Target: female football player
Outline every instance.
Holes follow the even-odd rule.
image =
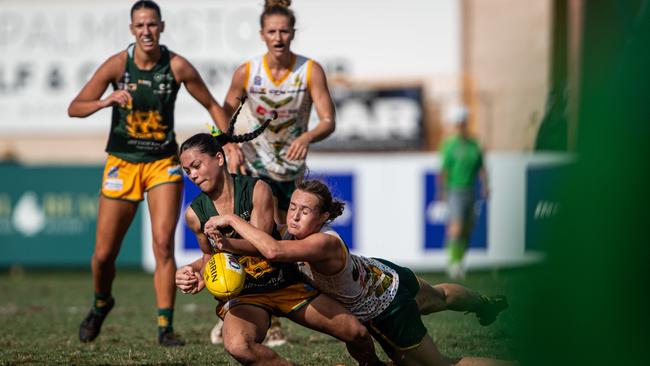
[[[217,313],[223,320],[223,336],[225,349],[240,363],[250,365],[290,364],[262,343],[270,323],[271,315],[286,317],[302,325],[331,335],[345,342],[351,355],[361,364],[381,364],[375,355],[372,339],[364,326],[340,304],[301,281],[296,264],[272,262],[258,256],[239,256],[239,261],[244,267],[247,275],[244,289],[235,298],[218,304]],[[273,217],[274,207],[271,191],[266,183],[253,177],[229,174],[222,144],[209,134],[196,134],[181,144],[180,157],[182,167],[192,182],[203,192],[193,200],[185,214],[186,223],[195,234],[204,255],[190,265],[179,268],[176,274],[176,283],[183,293],[196,294],[205,287],[200,273],[214,251],[209,239],[204,233],[206,223],[213,216],[235,215],[264,233],[273,234],[275,226]],[[235,232],[222,226],[220,232],[234,242],[242,241]]]
[[[271,187],[276,203],[275,221],[279,225],[284,224],[286,213],[296,182],[302,178],[306,169],[305,161],[310,144],[324,139],[335,130],[335,113],[324,70],[316,61],[292,52],[291,45],[295,35],[296,16],[290,8],[291,0],[266,0],[260,19],[260,35],[268,50],[265,54],[252,58],[237,68],[224,102],[224,109],[231,113],[237,106],[237,98],[243,93],[249,97],[244,113],[246,122],[255,126],[267,111],[276,111],[280,116],[258,139],[238,145],[233,143],[225,146],[231,172],[241,171],[263,179]],[[278,323],[275,319],[266,342],[280,344],[287,340]],[[308,127],[313,103],[320,121],[309,131]],[[210,334],[214,343],[221,342],[219,322]]]
[[[225,113],[211,95],[195,68],[184,58],[159,43],[165,27],[159,6],[154,1],[136,1],[131,10],[130,30],[135,39],[134,43],[106,60],[70,104],[68,112],[71,117],[86,117],[104,108],[112,107],[112,122],[106,149],[108,156],[104,171],[98,212],[95,248],[92,258],[92,271],[95,295],[93,306],[79,327],[79,337],[82,342],[92,342],[99,334],[104,320],[115,303],[112,293],[112,284],[116,274],[115,263],[124,237],[146,192],[152,230],[153,251],[155,259],[154,286],[158,311],[158,342],[164,346],[176,346],[185,344],[173,331],[172,323],[175,298],[174,275],[176,270],[174,255],[174,232],[180,211],[183,177],[178,161],[174,127],[174,107],[178,90],[183,83],[188,92],[207,110],[214,121],[225,125],[228,121]],[[109,84],[113,86],[114,92],[101,99]]]
[[[298,184],[290,203],[284,240],[278,240],[234,215],[225,215],[211,218],[205,225],[205,234],[214,240],[219,249],[253,255],[259,253],[270,261],[291,262],[299,261],[301,270],[315,287],[339,301],[361,320],[393,361],[401,365],[498,365],[507,363],[491,359],[464,357],[458,360],[451,360],[440,353],[427,332],[420,315],[444,310],[467,311],[476,313],[481,324],[488,325],[494,321],[498,313],[508,306],[504,297],[488,298],[457,284],[442,284],[433,286],[417,276],[409,269],[382,259],[367,258],[351,254],[338,234],[325,224],[342,214],[344,208],[342,202],[334,200],[327,186],[318,181],[304,181]],[[218,229],[230,226],[246,240],[235,242],[223,236]]]

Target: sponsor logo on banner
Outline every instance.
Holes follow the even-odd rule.
[[[336,131],[326,139],[312,146],[314,150],[357,151],[417,150],[424,146],[423,119],[423,89],[419,87],[394,87],[378,86],[356,87],[352,88],[341,85],[333,85],[330,89],[337,113]],[[313,108],[310,119],[310,129],[318,123],[319,117]]]
[[[423,247],[426,249],[443,249],[445,242],[445,230],[448,217],[448,209],[446,201],[442,201],[436,200],[437,192],[436,181],[437,175],[430,171],[424,174],[425,200],[423,209],[424,225],[425,230]],[[470,248],[487,248],[487,208],[486,201],[482,199],[477,199],[475,206],[475,226],[470,238]],[[480,187],[477,182],[476,189],[476,197],[480,197]]]
[[[104,168],[99,166],[85,167],[59,165],[55,166],[0,165],[0,177],[22,177],[20,185],[9,179],[0,180],[0,268],[15,266],[80,267],[87,268],[92,254],[96,233],[97,215],[99,202],[98,195]],[[142,215],[140,209],[124,239],[124,244],[116,264],[138,265],[141,261],[140,241]]]

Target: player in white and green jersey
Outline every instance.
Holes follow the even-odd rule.
[[[267,113],[275,110],[279,116],[258,139],[236,146],[226,146],[231,171],[242,167],[251,175],[260,177],[270,185],[277,200],[279,211],[275,221],[283,224],[290,197],[295,187],[295,182],[303,177],[306,167],[305,161],[310,144],[322,140],[335,130],[335,112],[323,69],[316,61],[290,51],[295,34],[295,16],[288,7],[291,1],[267,1],[260,22],[261,27],[260,34],[267,47],[267,53],[251,59],[238,67],[233,76],[230,88],[224,102],[226,112],[232,112],[238,105],[237,98],[244,94],[248,95],[248,101],[238,123],[238,127],[245,131],[255,129]],[[312,103],[315,107],[320,121],[310,131],[308,127]]]

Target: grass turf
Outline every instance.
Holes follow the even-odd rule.
[[[29,271],[17,274],[0,273],[0,365],[181,365],[233,365],[238,364],[220,347],[209,343],[209,332],[217,319],[214,313],[215,302],[206,291],[195,296],[178,294],[174,319],[174,328],[188,342],[185,347],[168,349],[157,345],[156,312],[151,274],[140,272],[119,270],[113,289],[116,305],[104,324],[101,335],[91,344],[81,344],[78,339],[78,325],[88,310],[92,300],[91,276],[89,272],[63,272]],[[443,354],[454,357],[466,355],[511,359],[513,343],[511,328],[514,316],[512,311],[507,311],[490,327],[480,327],[474,315],[450,312],[433,314],[423,317],[430,334]],[[274,349],[293,362],[308,365],[356,364],[348,355],[344,344],[329,336],[309,330],[283,319],[289,335],[289,344]],[[521,277],[521,271],[509,271],[471,272],[464,284],[487,294],[507,293],[511,304],[514,298],[511,293],[514,281]],[[439,274],[420,274],[431,283],[445,282],[444,277]]]

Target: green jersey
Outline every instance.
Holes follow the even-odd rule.
[[[137,67],[133,59],[135,45],[131,44],[127,49],[127,62],[122,80],[118,83],[113,83],[113,88],[128,90],[132,97],[132,103],[126,106],[113,106],[111,129],[106,149],[108,153],[130,162],[148,162],[158,160],[176,154],[178,149],[174,129],[174,107],[179,86],[175,79],[170,66],[170,53],[165,46],[161,46],[161,57],[151,70],[142,70]]]
[[[443,162],[442,168],[446,175],[446,186],[448,190],[464,189],[473,188],[479,171],[483,165],[482,152],[476,140],[472,138],[463,138],[459,136],[452,136],[444,141],[441,151]]]
[[[270,262],[260,257],[237,255],[238,260],[243,266],[247,275],[244,288],[241,295],[265,292],[286,287],[299,282],[299,273],[295,263],[282,263]],[[255,185],[258,179],[249,176],[233,175],[234,183],[234,214],[249,222],[253,207],[253,193]],[[213,202],[209,196],[202,192],[192,201],[191,206],[199,219],[202,232],[208,219],[219,214]],[[229,227],[220,230],[227,238],[242,238]],[[276,239],[280,238],[279,233],[274,229],[273,235]]]

